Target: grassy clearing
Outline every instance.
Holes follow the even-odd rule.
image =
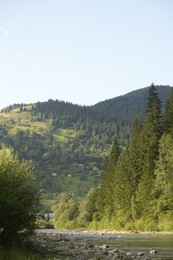
[[[56,199],[41,199],[40,202],[43,206],[51,206],[55,203]]]
[[[32,119],[31,110],[31,105],[26,106],[26,108],[28,110],[20,112],[19,108],[16,108],[14,109],[9,112],[0,112],[0,124],[6,126],[7,126],[8,134],[14,136],[18,130],[28,131],[26,130],[28,130],[32,132],[36,132],[40,134],[42,134],[46,132],[49,128],[50,127],[48,122],[38,121],[34,121],[30,119]]]
[[[31,113],[31,109],[32,105],[27,105],[26,107],[25,105],[26,111],[22,111],[18,108],[13,109],[8,112],[0,112],[0,124],[6,126],[9,135],[14,136],[18,130],[28,131],[35,132],[39,134],[45,134],[46,131],[49,131],[50,127],[50,123],[49,120],[41,121],[33,120],[32,114]],[[63,143],[68,142],[70,138],[71,139],[75,138],[77,134],[75,130],[73,129],[59,129],[54,133],[54,137],[57,142],[61,142]]]
[[[57,142],[64,142],[64,143],[69,141],[69,139],[74,139],[77,135],[76,131],[73,129],[56,129],[58,130],[54,133],[54,137]]]

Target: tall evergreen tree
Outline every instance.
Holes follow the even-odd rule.
[[[157,161],[155,173],[154,191],[155,197],[155,214],[158,220],[158,226],[159,230],[168,231],[169,231],[173,230],[173,180],[173,139],[172,135],[166,134],[164,134],[161,139],[160,141],[159,152],[159,160]]]
[[[164,124],[164,132],[167,133],[173,133],[173,88],[172,88],[169,98],[166,105],[165,113],[163,122]]]
[[[131,209],[132,207],[132,200],[134,202],[135,195],[140,178],[141,174],[141,167],[142,163],[141,152],[141,142],[142,126],[139,121],[135,121],[134,126],[132,132],[130,143],[124,152],[120,157],[117,163],[117,166],[115,170],[116,174],[114,180],[114,185],[113,198],[115,210],[115,215],[118,214],[118,218],[120,218],[121,225],[124,225],[133,218],[133,214]]]
[[[159,141],[162,134],[161,115],[161,105],[159,97],[154,85],[152,84],[149,90],[148,99],[148,103],[146,111],[146,118],[144,124],[142,139],[143,146],[142,147],[142,158],[143,156],[142,174],[141,179],[138,186],[137,198],[140,206],[141,213],[144,218],[151,215],[153,210],[152,205],[153,202],[152,193],[154,177],[154,173],[156,162],[158,158],[159,154]]]
[[[120,153],[120,147],[118,143],[117,138],[115,138],[110,152],[108,156],[106,158],[103,165],[103,170],[101,180],[100,190],[100,194],[102,197],[103,205],[105,213],[111,217],[113,210],[112,196],[114,188],[114,179],[116,178],[115,174],[116,175],[115,167],[117,163]],[[103,212],[103,207],[102,210]]]
[[[142,167],[143,162],[142,149],[143,142],[142,140],[143,128],[141,122],[140,122],[137,120],[136,120],[133,127],[130,142],[128,148],[128,155],[130,163],[129,168],[130,172],[131,171],[133,179],[133,184],[132,182],[134,193],[136,190],[136,188],[138,184],[141,177]]]
[[[160,155],[156,165],[155,176],[156,176],[155,181],[155,193],[157,201],[157,212],[160,213],[165,212],[169,210],[173,210],[173,158],[173,138],[172,136],[168,134],[164,134],[161,139],[160,142],[159,151],[160,151],[159,155]]]

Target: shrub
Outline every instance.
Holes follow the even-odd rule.
[[[0,213],[0,243],[6,245],[10,245],[14,239],[18,237],[20,231],[24,230],[28,232],[33,230],[36,218],[38,201],[39,198],[38,187],[35,183],[33,175],[33,170],[30,162],[24,161],[20,162],[16,153],[11,149],[3,147],[0,153]]]

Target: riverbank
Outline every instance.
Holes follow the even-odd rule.
[[[38,255],[43,259],[48,259],[48,254],[50,259],[54,259],[59,260],[63,259],[70,260],[103,260],[101,259],[110,260],[114,260],[118,259],[125,260],[130,260],[134,259],[139,260],[148,260],[153,259],[152,255],[158,252],[152,251],[147,253],[142,251],[137,253],[131,252],[124,252],[117,248],[109,244],[98,244],[94,245],[86,241],[86,236],[94,235],[99,236],[104,236],[103,232],[100,233],[95,231],[91,232],[84,231],[82,232],[77,232],[71,231],[71,232],[51,230],[36,230],[34,236],[29,239],[30,244],[32,252]],[[109,239],[116,239],[115,234],[112,233],[113,237]],[[161,260],[163,258],[156,258]]]
[[[173,232],[171,231],[164,232],[162,231],[122,231],[116,230],[118,231],[112,230],[76,230],[74,231],[73,229],[72,233],[73,232],[79,233],[78,232],[85,234],[85,233],[88,234],[149,234],[168,235],[170,235],[168,234],[173,235]],[[58,232],[68,232],[68,233],[72,231],[62,230],[58,230]]]

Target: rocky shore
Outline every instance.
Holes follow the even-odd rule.
[[[75,236],[67,234],[63,232],[62,233],[52,232],[44,230],[37,230],[34,236],[30,237],[29,241],[32,246],[32,251],[36,254],[41,256],[41,259],[45,259],[68,260],[103,260],[101,259],[108,260],[130,260],[134,259],[139,260],[148,260],[153,259],[152,256],[155,252],[151,252],[147,255],[142,252],[138,253],[124,252],[121,251],[116,248],[114,248],[107,244],[101,245],[94,245],[87,243],[80,237]]]

